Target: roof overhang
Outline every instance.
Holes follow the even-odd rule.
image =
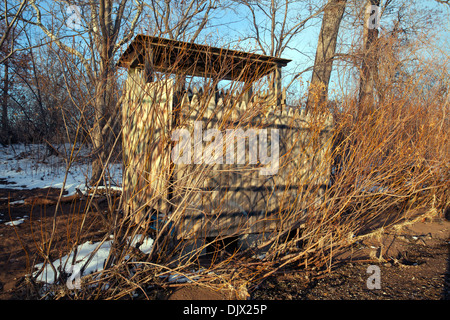
[[[138,34],[120,58],[117,65],[129,69],[144,69],[148,67],[153,71],[164,73],[203,77],[208,78],[215,78],[223,80],[254,81],[272,72],[277,68],[285,67],[291,60],[234,50],[214,47],[174,40]]]

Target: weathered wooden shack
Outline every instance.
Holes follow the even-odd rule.
[[[329,184],[330,172],[329,156],[331,144],[332,117],[327,114],[312,118],[301,110],[287,107],[281,84],[281,70],[291,61],[257,54],[147,36],[138,34],[120,58],[118,65],[128,69],[122,115],[123,127],[123,157],[124,161],[123,186],[124,211],[139,223],[151,216],[157,221],[171,220],[175,223],[176,237],[183,238],[226,236],[268,232],[290,222],[284,216],[289,209],[302,207],[302,191],[313,182],[319,188]],[[241,84],[239,92],[231,94],[219,90],[218,83],[223,80],[230,80]],[[185,78],[192,76],[210,79],[206,88],[187,88]],[[266,76],[271,78],[270,89],[262,92],[252,87],[255,82]]]

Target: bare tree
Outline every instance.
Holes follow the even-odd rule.
[[[3,82],[1,99],[2,111],[2,119],[1,126],[2,137],[0,141],[3,145],[9,143],[11,139],[11,135],[8,118],[8,107],[9,93],[11,85],[11,80],[10,76],[11,68],[11,64],[8,59],[14,54],[15,41],[18,33],[16,28],[18,21],[27,5],[28,0],[22,0],[19,4],[15,3],[12,4],[8,1],[1,2],[4,6],[0,20],[0,29],[3,33],[0,39],[0,63],[4,65],[2,82]]]
[[[378,55],[377,44],[379,31],[377,26],[379,17],[381,15],[380,8],[380,0],[368,0],[366,4],[366,9],[364,15],[363,38],[363,56],[360,75],[360,80],[358,104],[359,105],[358,116],[363,117],[373,111],[374,97],[374,91],[377,74],[377,65]]]
[[[292,40],[299,35],[300,32],[307,28],[307,23],[312,19],[319,15],[323,10],[322,6],[315,7],[307,1],[268,0],[260,1],[239,0],[238,3],[242,5],[247,9],[244,13],[250,25],[250,32],[244,35],[246,39],[250,39],[254,40],[258,48],[263,54],[278,57],[288,48],[295,49],[292,45]],[[249,11],[250,15],[246,14]]]
[[[10,7],[10,3],[8,1],[4,1],[4,7],[2,16],[0,18],[0,22],[2,22],[4,27],[2,31],[3,31],[3,35],[0,39],[0,49],[9,36],[11,30],[14,29],[28,4],[28,0],[22,0],[19,5],[15,4]],[[11,50],[9,53],[1,58],[0,63],[2,63],[9,57],[13,54],[14,50]],[[9,19],[12,17],[11,22]]]
[[[31,23],[36,25],[59,47],[81,61],[88,78],[94,89],[95,96],[93,100],[94,118],[94,124],[91,131],[91,137],[95,158],[92,165],[92,175],[89,183],[94,184],[101,181],[103,167],[107,159],[113,139],[112,131],[118,120],[117,113],[119,109],[117,99],[115,99],[113,90],[116,86],[116,67],[114,63],[114,58],[119,49],[132,38],[143,10],[143,2],[139,0],[133,1],[123,0],[119,2],[111,0],[90,1],[86,6],[84,2],[62,1],[66,8],[70,5],[77,4],[86,10],[81,18],[85,20],[84,26],[80,25],[83,29],[78,33],[88,45],[91,52],[87,55],[63,42],[60,35],[54,30],[48,29],[42,20],[41,8],[37,5],[35,0],[29,0],[35,12],[37,19]],[[133,17],[129,19],[132,13]]]
[[[325,8],[318,42],[312,77],[311,79],[306,109],[309,111],[313,105],[321,105],[326,101],[328,92],[328,86],[331,74],[336,47],[338,33],[341,21],[345,10],[346,0],[329,0]]]
[[[175,40],[189,41],[193,42],[198,38],[200,34],[211,20],[215,12],[224,9],[227,5],[227,1],[213,0],[192,0],[188,1],[166,0],[150,0],[148,4],[144,4],[150,9],[149,19],[155,26],[155,30],[152,30],[155,34]]]
[[[22,78],[27,77],[30,59],[28,52],[23,52],[24,48],[17,49],[18,45],[22,40],[23,33],[21,28],[16,25],[8,29],[8,22],[2,24],[3,20],[0,24],[0,30],[8,33],[0,47],[0,57],[3,75],[0,88],[1,96],[1,104],[2,108],[1,113],[1,133],[0,143],[6,145],[16,140],[17,136],[10,124],[12,105],[17,104],[18,100],[15,98],[13,93],[17,86],[18,78]]]
[[[382,2],[378,0],[368,0],[363,2],[362,25],[362,40],[357,47],[356,58],[356,65],[359,70],[358,116],[363,118],[375,110],[375,106],[383,97],[383,87],[379,72],[385,72],[381,63],[391,67],[395,66],[389,82],[390,84],[404,72],[402,65],[410,55],[404,52],[400,55],[400,51],[409,50],[417,51],[417,43],[413,46],[414,39],[424,39],[430,37],[433,33],[430,23],[432,18],[436,23],[443,18],[443,13],[438,9],[416,10],[420,8],[420,2],[412,1],[401,1],[389,0]]]
[[[9,62],[7,59],[4,64],[4,70],[2,94],[2,128],[1,132],[2,132],[0,143],[4,145],[8,144],[10,139],[10,134],[8,116],[8,98],[10,81],[9,76]]]

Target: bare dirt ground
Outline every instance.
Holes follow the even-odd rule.
[[[421,221],[397,230],[390,230],[385,232],[378,237],[362,241],[358,243],[343,254],[336,258],[336,263],[332,270],[314,278],[314,272],[290,272],[272,277],[257,288],[252,294],[252,298],[257,299],[310,300],[444,300],[450,299],[450,222],[439,218],[432,220]],[[367,268],[374,265],[379,267],[380,283],[380,288],[369,289],[367,282],[374,272]]]
[[[329,270],[317,270],[291,269],[272,275],[260,283],[252,284],[248,289],[249,299],[258,300],[394,300],[448,300],[450,296],[450,223],[443,214],[435,217],[420,220],[413,224],[405,225],[401,228],[392,228],[371,238],[362,240],[338,255]],[[20,201],[34,197],[47,198],[59,195],[59,189],[46,189],[18,190],[1,188],[0,196],[0,300],[25,299],[23,291],[17,290],[30,266],[43,261],[38,251],[42,250],[42,243],[49,243],[54,224],[55,204],[38,204],[28,201]],[[52,249],[50,256],[56,258],[68,250],[69,245],[77,240],[77,227],[83,220],[82,212],[86,204],[82,199],[62,203],[58,210]],[[219,292],[193,284],[185,284],[167,290],[158,295],[158,299],[179,300],[224,300],[237,298],[228,291]],[[94,211],[86,216],[85,226],[81,241],[98,239],[106,233],[105,224],[100,212]],[[369,289],[366,282],[372,274],[367,271],[372,264],[379,267],[380,289]],[[12,227],[4,223],[24,218],[23,223]],[[104,209],[105,204],[100,203],[98,209]]]
[[[32,266],[43,261],[41,252],[43,244],[48,244],[54,226],[55,234],[52,240],[52,249],[49,256],[54,260],[61,256],[61,254],[67,252],[69,248],[77,239],[77,227],[83,220],[82,212],[86,205],[86,201],[73,201],[62,203],[56,212],[57,220],[54,219],[56,204],[39,204],[30,200],[34,198],[43,199],[49,199],[57,197],[61,193],[59,189],[48,188],[44,189],[19,190],[0,188],[0,299],[23,299],[15,289],[23,281],[23,277]],[[86,232],[81,235],[80,241],[95,240],[105,234],[105,227],[99,213],[93,212],[86,216],[84,223]],[[19,219],[24,219],[23,223],[13,226],[5,224]]]
[[[289,269],[271,276],[249,289],[249,298],[253,300],[450,300],[450,222],[445,219],[438,217],[431,219],[427,219],[393,230],[388,230],[372,238],[360,241],[346,251],[337,256],[335,262],[330,270],[319,270]],[[204,289],[198,290],[196,285],[186,285],[177,289],[170,295],[169,299],[195,300],[210,299],[228,299],[230,294],[224,293],[220,295],[216,292],[209,292]],[[368,272],[369,266],[379,266],[380,288],[368,288],[367,281],[374,272]]]

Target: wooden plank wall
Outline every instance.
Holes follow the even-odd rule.
[[[122,111],[123,135],[123,161],[124,165],[123,184],[124,211],[127,216],[132,215],[137,224],[145,217],[149,207],[153,208],[159,212],[167,213],[169,207],[167,201],[170,164],[170,154],[166,151],[170,150],[170,133],[172,117],[173,89],[173,80],[145,83],[142,76],[137,72],[128,77],[125,90],[125,98]]]
[[[150,208],[159,215],[172,215],[172,221],[177,221],[177,238],[188,238],[225,236],[272,231],[284,223],[293,223],[287,217],[289,208],[301,208],[303,201],[302,188],[313,183],[317,186],[328,184],[330,175],[330,164],[329,160],[332,134],[332,117],[328,115],[313,119],[301,111],[287,110],[283,100],[283,106],[275,106],[276,96],[269,92],[257,94],[247,106],[243,95],[233,96],[226,92],[202,91],[194,88],[179,95],[179,104],[173,107],[166,97],[173,97],[172,82],[143,84],[131,78],[127,82],[128,103],[124,104],[123,116],[124,126],[124,198],[126,213],[135,215],[137,222],[143,217],[142,213]],[[275,175],[261,175],[261,164],[247,164],[227,164],[225,160],[226,150],[224,145],[222,164],[175,164],[170,165],[170,155],[173,145],[167,143],[171,130],[178,128],[187,129],[192,137],[191,145],[194,152],[195,121],[200,121],[203,135],[207,129],[216,128],[226,137],[225,130],[241,128],[245,131],[251,128],[267,129],[268,139],[270,147],[272,128],[279,131],[279,169]],[[154,91],[160,92],[159,103],[146,97]],[[177,116],[176,127],[172,127],[172,108]],[[162,116],[155,116],[161,108],[165,110]],[[256,104],[262,112],[253,114]],[[203,141],[202,148],[206,148],[210,143]],[[169,199],[168,188],[169,184],[171,192]]]
[[[223,150],[223,164],[176,165],[175,193],[177,197],[175,203],[184,203],[178,209],[183,221],[178,230],[178,236],[184,238],[226,236],[239,234],[269,232],[277,228],[282,222],[292,223],[283,216],[289,208],[301,208],[302,202],[301,190],[313,182],[317,187],[328,184],[330,175],[330,152],[332,133],[332,117],[326,114],[320,119],[313,119],[302,111],[286,110],[286,106],[274,108],[275,95],[265,94],[255,98],[248,106],[240,97],[232,97],[223,92],[218,94],[217,99],[203,96],[208,94],[194,90],[192,95],[185,94],[183,100],[180,127],[187,128],[193,138],[195,121],[202,121],[203,134],[207,128],[220,128],[225,142],[226,129],[241,128],[245,131],[251,128],[266,129],[270,146],[271,129],[279,129],[279,171],[273,175],[261,175],[261,166],[248,164],[249,158],[245,164],[225,164],[226,149]],[[252,106],[257,103],[264,103],[268,106],[264,114],[251,114]],[[203,149],[208,146],[209,142],[203,142]]]

